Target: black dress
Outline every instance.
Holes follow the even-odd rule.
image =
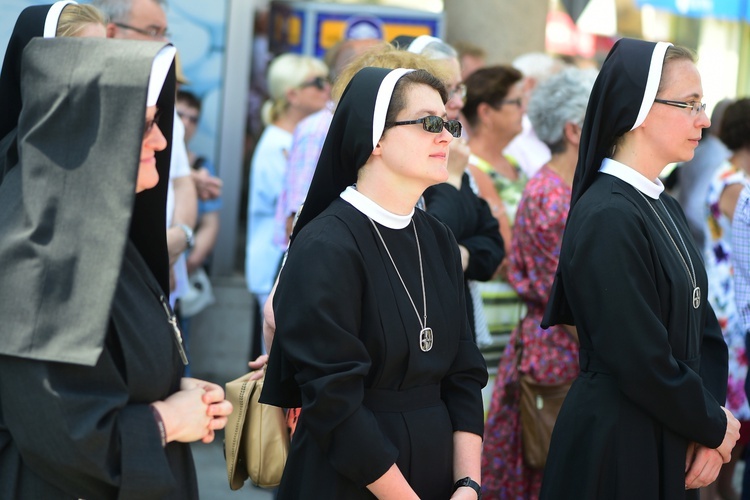
[[[182,365],[172,330],[160,300],[159,286],[134,246],[128,244],[116,290],[104,350],[94,366],[43,361],[0,355],[0,498],[15,499],[119,498],[126,499],[182,499],[197,498],[197,484],[189,444],[173,442],[162,448],[158,429],[149,403],[164,399],[179,389]]]
[[[670,499],[698,498],[698,490],[685,491],[686,447],[692,441],[714,449],[722,443],[727,420],[720,406],[725,401],[727,352],[716,317],[706,299],[707,279],[699,251],[694,247],[683,215],[674,199],[665,194],[660,196],[687,245],[704,298],[699,308],[692,308],[692,288],[685,266],[648,203],[652,204],[682,249],[680,242],[660,201],[644,199],[631,185],[611,175],[600,174],[571,211],[561,252],[558,280],[579,332],[581,373],[566,398],[554,430],[541,493],[541,499]]]
[[[446,183],[437,184],[428,188],[424,194],[425,206],[428,213],[447,225],[451,230],[459,245],[466,247],[470,255],[469,263],[464,272],[464,285],[466,297],[467,312],[472,333],[475,331],[474,308],[467,280],[488,281],[497,269],[505,254],[503,241],[497,221],[492,214],[486,201],[476,195],[471,188],[468,174],[463,173],[460,189],[456,189],[453,185]]]
[[[457,244],[447,227],[418,209],[404,230],[377,225],[421,314],[423,308],[418,258],[413,223],[418,231],[427,297],[427,325],[434,330],[434,347],[427,353],[419,348],[420,323],[390,259],[366,215],[347,202],[339,198],[301,231],[290,251],[275,294],[276,335],[271,351],[262,401],[281,406],[303,406],[279,491],[279,498],[319,498],[342,499],[373,498],[365,486],[380,478],[395,462],[418,495],[424,499],[448,499],[452,492],[453,432],[464,431],[481,435],[483,428],[481,388],[487,383],[486,364],[468,332],[462,277]]]

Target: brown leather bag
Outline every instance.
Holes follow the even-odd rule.
[[[558,384],[547,384],[539,382],[529,375],[521,371],[523,344],[521,337],[523,318],[517,326],[517,334],[515,343],[516,355],[516,364],[519,381],[519,404],[521,431],[521,437],[524,460],[527,466],[537,469],[544,469],[549,450],[552,432],[563,402],[573,382]],[[577,333],[567,332],[578,344]]]
[[[525,463],[531,468],[542,469],[545,465],[549,449],[553,428],[563,402],[570,388],[573,383],[555,384],[541,384],[528,375],[519,373],[521,434],[522,444]]]

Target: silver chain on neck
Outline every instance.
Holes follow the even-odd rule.
[[[422,330],[426,329],[427,320],[426,297],[426,291],[424,281],[424,276],[423,267],[420,244],[415,224],[413,220],[411,221],[414,231],[418,253],[419,260],[421,284],[422,288],[423,303],[424,319],[421,317],[400,273],[390,252],[375,222],[368,216],[368,218],[374,228],[382,243],[402,284],[407,295],[416,314]]]
[[[677,234],[685,251],[685,256],[683,256],[682,252],[662,219],[650,201],[640,190],[636,189],[636,190],[649,206],[658,219],[676,250],[685,268],[694,290],[694,298],[695,296],[695,292],[698,288],[697,283],[697,277],[694,268],[693,263],[686,245],[677,226],[660,197],[659,200]],[[697,308],[694,301],[694,308]]]

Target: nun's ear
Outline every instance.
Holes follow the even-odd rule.
[[[381,142],[382,138],[381,136],[381,140],[379,140],[372,152],[371,155],[374,156],[381,156],[382,154],[382,149]]]

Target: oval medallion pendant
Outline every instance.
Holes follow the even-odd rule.
[[[433,333],[431,328],[425,326],[420,332],[419,340],[420,344],[420,347],[423,352],[427,352],[431,350],[433,345]]]
[[[695,287],[693,291],[692,300],[694,309],[698,309],[700,305],[701,297],[701,292],[699,287]]]

